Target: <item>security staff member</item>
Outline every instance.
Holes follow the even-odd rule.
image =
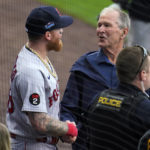
[[[145,48],[141,46],[135,46],[133,47],[127,47],[122,50],[118,56],[116,63],[117,73],[120,83],[117,89],[111,90],[105,90],[97,95],[92,105],[89,110],[88,120],[89,124],[90,144],[90,150],[114,150],[118,149],[125,150],[136,150],[138,146],[138,142],[141,136],[149,129],[150,125],[150,103],[148,94],[144,91],[150,88],[150,56]]]
[[[144,135],[140,138],[138,146],[138,150],[150,150],[150,129],[147,131],[146,131]]]

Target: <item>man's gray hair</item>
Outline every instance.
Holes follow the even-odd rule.
[[[111,11],[117,11],[119,14],[118,24],[120,28],[126,28],[130,29],[130,20],[129,16],[126,12],[122,11],[120,6],[117,4],[113,4],[109,6],[104,8],[101,12],[100,11],[99,17]]]

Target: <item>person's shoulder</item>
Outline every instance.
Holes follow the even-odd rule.
[[[31,69],[36,69],[37,67],[41,67],[40,62],[39,64],[39,59],[35,54],[34,55],[31,51],[27,50],[24,46],[19,53],[18,56],[17,61],[18,65],[22,68]]]
[[[79,57],[79,58],[75,63],[84,61],[86,59],[90,57],[93,57],[99,53],[99,51],[97,50],[95,51],[91,51],[86,53]]]
[[[147,113],[150,114],[149,110],[150,108],[150,99],[147,97],[145,96],[141,97],[143,96],[139,97],[141,99],[139,104],[138,107],[141,111],[142,110]]]
[[[20,52],[17,59],[17,71],[20,72],[20,75],[30,76],[31,77],[33,76],[34,79],[34,76],[39,76],[41,73],[42,67],[41,63],[36,55],[35,55],[29,51],[25,49],[27,48],[23,47]]]
[[[150,109],[150,99],[148,98],[144,98],[144,96],[141,102],[144,106],[148,106]]]
[[[99,50],[94,50],[96,51],[91,51],[86,53],[79,58],[84,57],[96,55],[99,53]]]
[[[84,67],[89,65],[86,64],[88,63],[87,60],[91,58],[99,52],[97,51],[91,51],[89,52],[88,52],[84,54],[77,59],[72,66],[71,71],[75,70],[79,70],[77,69],[81,70],[82,67],[84,69],[88,67]]]
[[[18,84],[25,83],[30,83],[34,85],[42,85],[44,84],[44,80],[43,73],[37,66],[31,66],[33,65],[27,67],[23,67],[19,72],[18,71],[15,78]]]

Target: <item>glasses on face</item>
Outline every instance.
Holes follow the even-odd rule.
[[[143,64],[145,59],[148,55],[147,48],[146,50],[143,46],[137,45],[136,46],[136,47],[140,47],[141,48],[143,53],[142,60],[139,67],[137,71],[137,73],[139,73],[141,68]]]

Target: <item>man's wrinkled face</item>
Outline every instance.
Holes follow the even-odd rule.
[[[97,30],[95,31],[97,31],[98,41],[98,46],[102,48],[107,48],[116,47],[114,46],[120,44],[121,40],[122,32],[124,32],[120,28],[118,24],[119,15],[118,12],[114,11],[108,11],[110,12],[103,13],[99,18],[97,26]]]

